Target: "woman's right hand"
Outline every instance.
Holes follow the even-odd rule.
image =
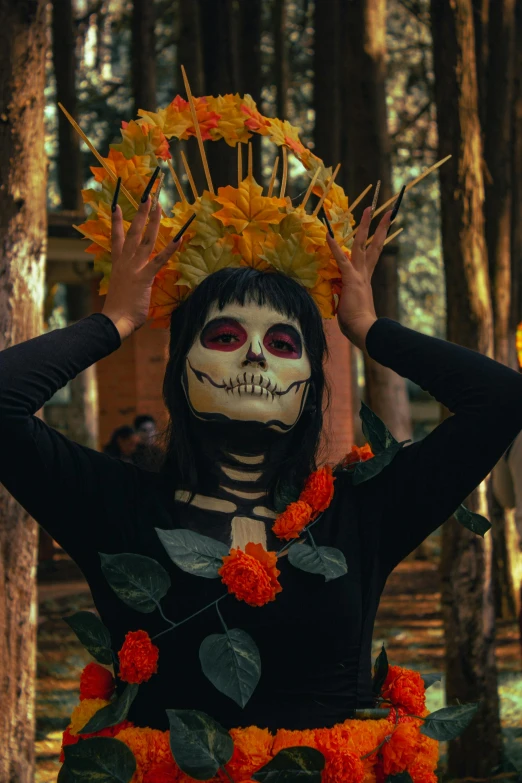
[[[148,225],[146,223],[151,207],[150,196],[147,202],[141,203],[125,237],[123,226],[123,218],[121,209],[118,205],[112,215],[112,249],[111,253],[112,267],[111,278],[102,313],[112,320],[123,340],[144,324],[147,317],[150,303],[152,284],[155,276],[181,244],[181,240],[171,242],[151,260],[150,257],[156,241],[162,214],[160,205],[151,213]]]

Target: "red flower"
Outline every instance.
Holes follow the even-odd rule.
[[[251,606],[261,606],[275,599],[276,594],[282,590],[278,577],[280,572],[276,567],[276,552],[268,552],[259,544],[247,543],[244,553],[241,549],[231,549],[230,555],[223,557],[223,565],[219,570],[223,583],[227,585],[229,593],[233,593],[239,600],[243,600]]]
[[[325,510],[330,505],[334,492],[334,483],[335,479],[332,474],[331,466],[326,465],[310,475],[300,496],[300,500],[310,505],[315,515]]]
[[[272,528],[272,530],[277,537],[281,539],[289,540],[293,538],[298,538],[301,532],[311,520],[312,516],[312,507],[306,502],[299,500],[289,504],[286,510],[278,516]]]
[[[152,675],[157,672],[157,666],[159,651],[157,647],[153,644],[147,632],[141,630],[126,633],[124,644],[118,654],[120,663],[119,678],[125,682],[138,684],[149,680]]]
[[[381,691],[381,695],[395,706],[404,710],[408,715],[423,716],[425,709],[425,690],[424,683],[421,676],[418,672],[397,666],[389,666],[387,675]]]
[[[354,465],[360,462],[364,462],[374,457],[373,452],[369,443],[367,443],[361,447],[354,445],[349,453],[346,454],[341,463],[343,467]]]
[[[171,764],[165,762],[156,765],[144,774],[142,783],[177,783],[180,778],[180,770],[174,762]]]
[[[100,698],[109,701],[115,689],[115,681],[110,671],[97,663],[91,661],[83,670],[80,677],[80,700]]]

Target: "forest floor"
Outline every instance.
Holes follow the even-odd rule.
[[[91,659],[62,617],[78,611],[93,609],[89,589],[80,572],[66,556],[59,554],[56,562],[57,570],[42,576],[39,581],[39,620],[38,635],[36,725],[36,748],[37,766],[35,783],[55,783],[59,767],[58,760],[62,733],[78,700],[78,686],[81,670]],[[406,561],[397,568],[390,578],[381,602],[374,634],[374,658],[384,641],[390,662],[414,668],[424,673],[442,672],[444,651],[438,573],[432,562]],[[516,624],[503,622],[499,624],[497,639],[497,658],[499,674],[502,721],[507,756],[522,770],[522,660]],[[432,711],[443,706],[443,684],[436,683],[428,690],[428,708]],[[495,783],[517,780],[515,773],[495,779]]]

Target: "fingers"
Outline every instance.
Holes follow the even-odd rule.
[[[158,202],[155,210],[150,213],[150,219],[144,232],[143,237],[136,250],[135,257],[138,266],[142,266],[146,264],[154,248],[160,225],[162,215],[162,211]]]
[[[368,237],[369,229],[372,217],[372,207],[369,207],[364,210],[362,218],[355,235],[351,252],[351,258],[352,262],[357,269],[362,269],[365,263],[366,247],[366,241]]]
[[[117,205],[111,217],[111,256],[113,264],[120,258],[125,239],[123,227],[123,217],[121,208]]]
[[[142,234],[150,211],[151,203],[150,196],[145,203],[140,203],[137,213],[132,221],[126,236],[122,251],[129,258],[133,256],[141,240]]]
[[[336,241],[327,234],[326,240],[334,258],[336,261],[340,271],[343,280],[344,282],[351,269],[351,262]]]
[[[178,249],[182,242],[181,237],[178,241],[171,240],[167,246],[159,253],[155,257],[149,261],[145,268],[148,276],[152,279],[164,265],[168,262],[171,257]]]
[[[392,209],[391,211],[386,212],[379,223],[372,240],[366,251],[366,261],[370,272],[373,272],[381,254],[391,221]]]

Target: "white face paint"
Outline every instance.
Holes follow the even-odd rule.
[[[215,305],[210,311],[202,331],[196,338],[186,357],[184,386],[190,406],[197,417],[209,420],[227,419],[262,423],[276,429],[287,430],[295,424],[301,415],[309,388],[311,368],[299,324],[270,307],[248,302],[244,305],[230,304],[220,310]]]

